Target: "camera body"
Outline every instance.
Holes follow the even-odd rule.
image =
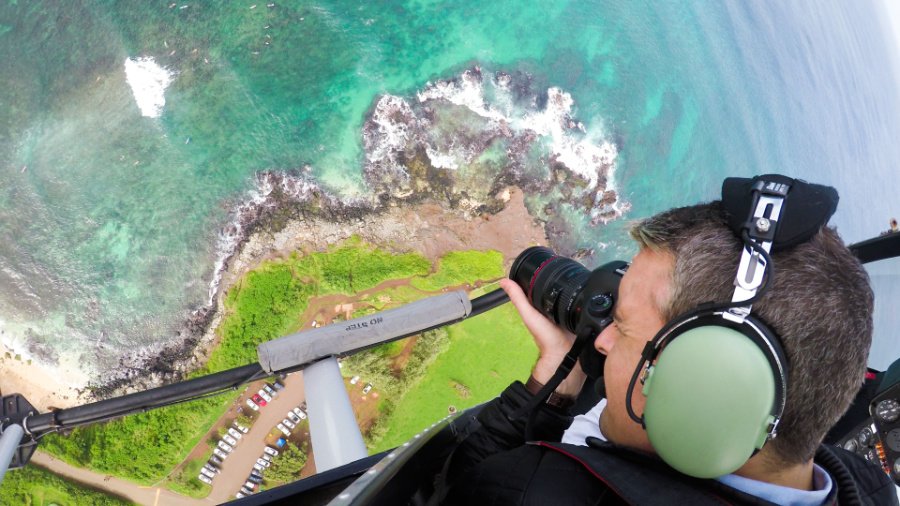
[[[628,267],[627,262],[621,261],[610,262],[590,271],[575,260],[558,255],[549,248],[537,246],[524,250],[514,261],[509,275],[525,292],[533,307],[562,328],[577,334],[589,326],[596,336],[610,323],[621,279]],[[583,371],[591,378],[601,377],[604,357],[591,346],[586,346],[579,357]]]

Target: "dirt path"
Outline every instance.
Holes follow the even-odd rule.
[[[138,504],[148,506],[196,506],[216,504],[222,501],[216,501],[210,498],[196,499],[183,496],[161,487],[153,487],[141,486],[129,481],[93,472],[85,469],[72,466],[43,452],[36,452],[32,458],[31,463],[74,481],[111,494],[121,496]]]

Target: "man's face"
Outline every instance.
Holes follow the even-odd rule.
[[[594,344],[596,349],[607,356],[604,368],[604,379],[608,403],[600,418],[600,430],[611,442],[653,452],[645,431],[628,416],[625,403],[628,384],[639,361],[644,346],[661,329],[665,322],[658,308],[669,299],[674,261],[671,255],[652,251],[645,248],[636,255],[621,282],[615,308],[614,323],[608,326],[597,338]],[[637,382],[632,398],[634,412],[639,416],[643,413],[645,398],[641,392],[641,383]]]

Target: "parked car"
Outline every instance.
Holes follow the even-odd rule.
[[[249,480],[245,482],[244,487],[248,488],[251,492],[255,492],[257,485],[257,484]]]
[[[295,407],[292,411],[302,420],[307,418],[307,416],[304,410],[299,407]]]
[[[248,487],[245,485],[244,484],[240,490],[240,492],[245,494],[246,495],[250,495],[254,494],[254,490],[253,489]]]
[[[217,466],[221,466],[223,463],[223,459],[220,457],[216,455],[211,455],[208,462],[212,464]]]
[[[266,468],[257,463],[254,463],[252,468],[258,471],[261,472]]]
[[[236,421],[232,423],[234,427],[235,428],[241,432],[241,433],[246,434],[249,432],[249,428],[242,425]]]
[[[295,424],[301,423],[300,422],[300,418],[292,411],[288,411],[287,413],[287,417]]]
[[[233,447],[226,442],[219,440],[217,444],[218,448],[219,448],[227,453],[231,453],[233,451]]]
[[[235,494],[235,498],[240,499],[246,497],[246,495],[240,491]]]
[[[250,408],[255,411],[259,411],[259,406],[252,398],[248,398],[246,401],[246,405]]]
[[[229,455],[218,447],[213,449],[213,455],[223,460]]]
[[[296,425],[293,423],[288,419],[284,419],[281,423],[291,430],[295,429]]]
[[[207,484],[212,485],[212,479],[207,476],[206,475],[202,473],[198,475],[198,479],[203,482]]]
[[[263,477],[262,473],[259,471],[254,469],[250,471],[250,476],[254,476],[259,478],[262,479]]]
[[[211,463],[206,463],[203,467],[203,469],[205,469],[215,474],[220,472],[220,470],[216,467],[210,464]]]
[[[242,438],[242,433],[234,428],[230,427],[227,429],[227,433],[234,438],[238,440]]]
[[[205,468],[201,468],[199,473],[207,476],[211,479],[214,478],[216,473],[209,470]]]
[[[352,385],[356,385],[360,379],[360,376],[356,375],[350,379],[350,384]]]
[[[222,435],[222,440],[223,440],[227,443],[233,447],[237,445],[237,440],[231,436],[227,434]]]
[[[272,401],[272,397],[263,389],[258,390],[258,396],[265,400],[266,403]],[[260,405],[264,405],[266,404],[262,404]]]
[[[276,427],[286,436],[290,436],[291,433],[290,432],[282,423],[278,423]]]
[[[261,458],[266,461],[270,463],[271,463],[272,459],[272,455],[271,455],[268,453],[264,453]]]
[[[275,449],[269,446],[265,446],[263,449],[265,453],[272,456],[273,457],[277,456],[279,454],[278,450]]]
[[[257,475],[252,474],[248,476],[248,481],[250,481],[256,484],[261,484],[263,480],[262,481],[262,477]]]
[[[267,400],[265,399],[257,393],[252,396],[253,401],[257,403],[260,407],[264,406],[267,404]]]
[[[257,461],[258,464],[265,468],[269,467],[271,464],[271,462],[262,458],[258,458]]]
[[[272,384],[275,389],[279,391],[284,389],[285,388],[284,384],[280,381],[278,380],[274,380]]]
[[[372,390],[373,386],[371,383],[367,383],[364,387],[362,391],[363,394],[367,394]]]
[[[264,384],[263,386],[263,390],[267,393],[273,398],[278,396],[278,393],[268,384]]]

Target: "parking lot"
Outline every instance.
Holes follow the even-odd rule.
[[[302,373],[294,373],[286,377],[283,381],[285,388],[275,397],[258,411],[259,416],[250,429],[241,439],[221,465],[220,471],[213,480],[213,490],[209,498],[218,503],[233,500],[253,469],[253,465],[262,454],[270,431],[286,417],[288,411],[305,401]],[[262,387],[262,382],[254,382],[248,390],[248,395],[256,392]],[[247,396],[242,396],[241,405],[245,411],[249,409],[242,399]]]

